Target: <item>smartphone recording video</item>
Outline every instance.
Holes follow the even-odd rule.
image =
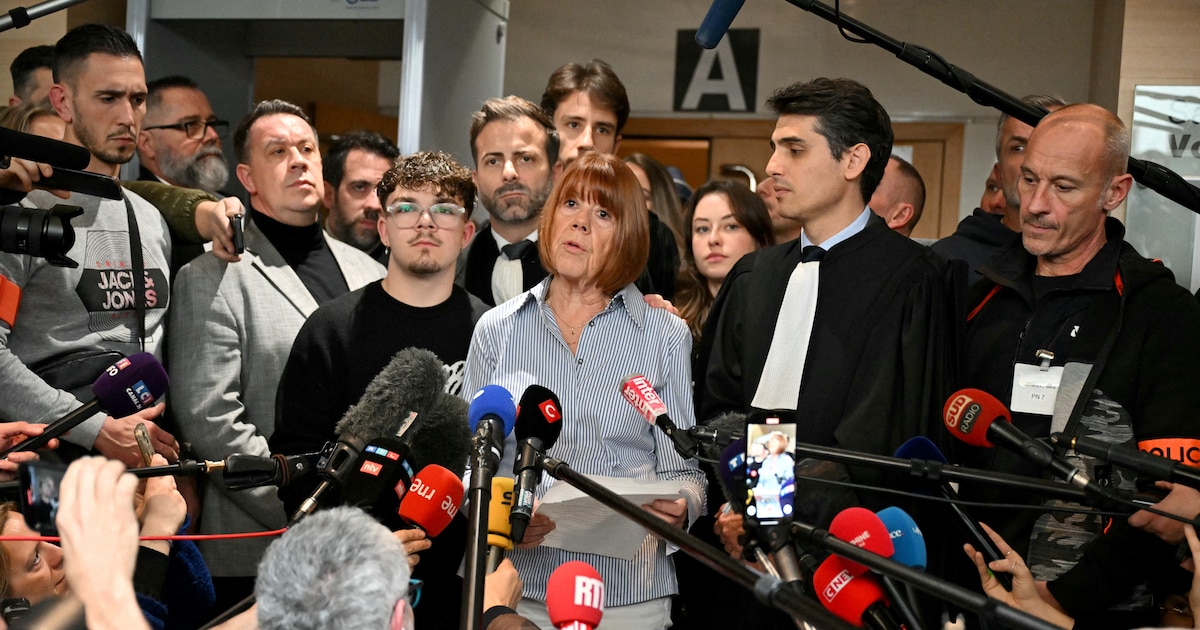
[[[795,491],[795,462],[793,451],[796,440],[796,425],[769,417],[760,422],[748,422],[746,428],[746,483],[750,493],[750,500],[745,513],[764,525],[773,525],[788,519],[792,516]]]
[[[20,465],[19,471],[21,511],[29,528],[45,536],[58,536],[55,521],[59,504],[59,492],[62,478],[66,469],[61,465],[35,461]]]

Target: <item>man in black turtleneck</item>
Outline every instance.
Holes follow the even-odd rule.
[[[171,405],[181,432],[198,457],[216,461],[235,453],[270,456],[267,441],[273,431],[277,385],[296,335],[308,316],[321,304],[383,277],[385,269],[358,249],[325,236],[317,219],[323,192],[322,164],[315,130],[302,110],[290,103],[276,100],[260,102],[238,126],[234,139],[238,159],[237,176],[249,194],[250,220],[245,229],[246,250],[240,262],[229,264],[209,255],[201,256],[180,270],[174,287],[168,348],[171,359]],[[218,479],[206,487],[200,529],[204,534],[275,530],[286,525],[286,516],[273,488],[229,492]],[[256,568],[270,537],[219,541],[200,545],[218,593],[216,610],[224,610],[252,592]]]

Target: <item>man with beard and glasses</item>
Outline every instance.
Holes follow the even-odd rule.
[[[137,142],[137,150],[141,168],[138,180],[159,181],[175,186],[198,189],[215,195],[228,196],[220,191],[228,181],[229,170],[222,150],[221,137],[228,131],[228,122],[217,118],[206,96],[190,78],[172,75],[149,83],[146,104],[147,112]]]
[[[318,451],[327,440],[337,440],[336,423],[398,351],[414,346],[430,350],[448,366],[447,393],[460,396],[463,370],[475,323],[489,307],[453,282],[457,257],[474,232],[474,225],[468,220],[476,194],[470,171],[445,154],[422,152],[400,158],[384,175],[375,192],[385,211],[376,223],[381,242],[390,249],[386,277],[325,304],[309,317],[297,336],[279,386],[275,429],[269,444],[273,453],[295,454]],[[463,584],[455,574],[462,558],[467,527],[461,515],[428,551],[424,551],[413,576],[426,582],[427,609],[457,613]],[[313,491],[317,480],[304,480],[279,490],[289,514]],[[425,623],[440,627],[457,627],[456,619],[430,616]],[[406,547],[411,554],[429,546],[421,537],[411,539]],[[330,506],[340,503],[336,493],[326,493]]]
[[[536,246],[538,219],[556,176],[561,170],[558,158],[559,140],[552,121],[536,104],[516,96],[486,100],[480,111],[474,113],[470,133],[472,156],[475,162],[475,183],[479,191],[479,200],[491,219],[482,226],[460,262],[456,283],[491,306],[502,303],[533,287],[548,275],[541,264]]]
[[[23,203],[45,209],[61,203],[81,208],[84,214],[72,220],[76,240],[66,255],[79,265],[69,269],[51,265],[42,257],[0,253],[0,275],[19,286],[24,294],[16,317],[0,323],[0,381],[5,385],[0,400],[0,420],[46,423],[80,407],[80,396],[101,373],[122,356],[144,351],[161,357],[169,292],[168,266],[172,253],[167,224],[158,210],[137,195],[126,191],[124,200],[110,200],[75,192],[63,199],[41,190],[29,193]],[[91,155],[88,172],[114,177],[133,156],[136,137],[145,112],[146,85],[141,54],[129,34],[110,26],[89,24],[71,30],[57,42],[50,102],[67,126],[64,141],[85,147]],[[164,406],[157,405],[131,416],[116,419],[98,411],[64,437],[66,441],[134,466],[141,462],[133,427],[145,422],[154,448],[172,462],[178,455],[177,439],[155,423]],[[50,167],[32,166],[44,175]]]
[[[378,227],[383,208],[376,192],[383,175],[399,156],[399,150],[392,141],[378,132],[367,130],[357,130],[340,134],[329,147],[324,161],[323,172],[325,183],[324,205],[328,211],[324,224],[327,232],[336,239],[357,247],[385,266],[388,262],[387,248],[382,244]]]

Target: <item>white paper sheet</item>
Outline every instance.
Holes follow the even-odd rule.
[[[568,550],[631,560],[641,547],[648,533],[644,527],[616,512],[564,482],[560,481],[554,484],[541,499],[537,512],[546,516],[555,522],[557,528],[546,536],[543,545]],[[637,505],[650,504],[656,499],[679,500],[684,481],[630,479],[588,475],[591,480],[620,495]]]

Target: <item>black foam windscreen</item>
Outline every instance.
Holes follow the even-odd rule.
[[[468,418],[468,403],[453,395],[440,393],[436,405],[424,416],[420,417],[412,429],[405,435],[405,440],[409,445],[414,468],[420,470],[431,464],[443,466],[461,477],[465,471],[466,465],[470,455],[471,437]]]
[[[412,412],[416,412],[419,418],[429,413],[431,408],[437,403],[445,385],[446,377],[443,363],[431,351],[415,348],[407,348],[398,352],[389,363],[370,383],[358,403],[348,409],[336,426],[338,436],[354,436],[365,442],[377,437],[394,436]]]
[[[515,437],[519,441],[531,438],[541,439],[543,450],[550,448],[557,441],[562,429],[562,408],[558,397],[548,388],[535,384],[527,388],[521,398],[517,411],[516,423],[514,429]]]

